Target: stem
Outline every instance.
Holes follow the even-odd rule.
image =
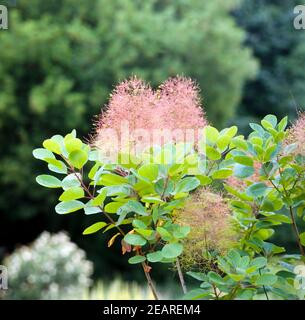
[[[179,278],[184,295],[185,294],[187,293],[187,289],[184,278],[181,268],[181,266],[178,258],[177,257],[176,264],[177,269],[179,277]]]
[[[234,296],[235,296],[237,290],[238,290],[240,283],[239,281],[234,288],[232,290],[228,299],[230,300],[234,300]]]
[[[267,292],[267,291],[264,285],[263,286],[264,293],[265,295],[267,300],[269,300],[269,298]],[[259,269],[259,273],[261,276],[261,269]]]
[[[150,276],[149,272],[146,271],[145,266],[146,266],[144,262],[142,262],[142,267],[147,280],[147,282],[150,288],[155,300],[159,300],[157,292],[152,280],[151,276]]]
[[[294,232],[295,232],[296,238],[300,252],[302,256],[305,256],[305,252],[303,247],[301,243],[299,232],[297,226],[293,212],[293,210],[291,206],[289,208],[290,215],[292,220],[292,224]]]

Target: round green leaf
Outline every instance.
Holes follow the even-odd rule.
[[[161,261],[163,258],[163,256],[161,252],[159,251],[158,251],[151,253],[147,254],[147,259],[148,261],[153,263]]]
[[[259,285],[269,286],[273,285],[277,280],[278,279],[276,275],[270,274],[265,274],[258,276],[258,277],[255,282],[255,284],[261,286]]]
[[[234,157],[234,161],[238,163],[246,166],[251,166],[249,167],[253,166],[253,159],[249,158],[251,157],[240,155],[242,156],[236,156]]]
[[[69,155],[69,160],[73,166],[77,168],[77,169],[81,169],[85,164],[88,160],[88,153],[83,150],[74,150],[76,151],[72,151]]]
[[[211,160],[219,160],[221,157],[221,153],[219,152],[215,149],[214,148],[207,145],[206,148],[206,154],[207,158],[209,158]]]
[[[43,144],[44,148],[48,150],[57,154],[61,154],[61,148],[60,144],[56,141],[52,139],[48,139],[43,142]]]
[[[71,200],[73,201],[62,202],[56,205],[55,209],[56,213],[61,214],[66,214],[77,211],[78,210],[84,208],[84,204],[81,202],[77,200]]]
[[[141,236],[136,234],[127,234],[124,238],[124,242],[125,240],[128,244],[136,246],[143,246],[145,245],[147,241]]]
[[[219,137],[219,133],[217,129],[211,126],[208,126],[204,128],[204,130],[207,140],[212,143],[215,143]]]
[[[50,188],[58,188],[62,187],[62,185],[61,181],[57,178],[53,176],[49,175],[38,175],[36,179],[37,183],[45,187]]]
[[[170,259],[178,257],[183,251],[183,245],[179,243],[173,243],[171,244],[167,244],[163,247],[161,251],[162,255],[164,258],[168,258]]]
[[[142,166],[138,169],[138,174],[152,181],[156,179],[157,179],[158,175],[158,165],[154,164],[146,164]]]
[[[260,182],[259,183],[255,183],[248,187],[246,190],[247,195],[252,196],[254,196],[256,198],[263,196],[268,189],[268,188],[264,183]]]
[[[108,203],[105,207],[104,210],[106,211],[104,212],[111,213],[118,213],[116,212],[120,209],[119,208],[124,204],[120,202],[110,202],[112,203]]]
[[[55,158],[54,154],[50,151],[43,148],[38,148],[34,150],[33,151],[33,155],[36,159],[43,160],[47,158],[51,158],[55,159]]]
[[[73,138],[71,139],[66,140],[65,138],[65,144],[66,150],[70,153],[74,151],[81,150],[83,144],[81,140],[77,138]]]
[[[128,263],[131,264],[136,264],[144,262],[146,259],[146,257],[145,256],[137,255],[133,257],[128,260]]]
[[[198,187],[200,185],[200,181],[197,178],[193,177],[188,177],[179,181],[176,186],[174,193],[182,193],[191,191]]]
[[[218,170],[214,172],[213,171],[212,178],[215,179],[225,179],[231,176],[233,172],[231,169],[222,169]]]
[[[253,167],[245,166],[240,164],[236,164],[234,167],[234,176],[235,176],[239,178],[247,178],[253,175],[255,171]]]
[[[84,195],[84,190],[80,187],[75,187],[68,189],[62,193],[62,194],[59,198],[60,201],[68,201],[77,199],[82,198],[83,198],[85,194]]]
[[[62,186],[64,190],[66,190],[75,187],[79,187],[81,184],[79,180],[80,178],[81,180],[81,175],[77,173],[77,174],[72,173],[68,175],[62,180]]]

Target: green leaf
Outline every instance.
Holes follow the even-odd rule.
[[[211,270],[208,274],[209,281],[215,283],[213,284],[221,285],[225,285],[226,283],[222,277],[218,274],[212,271]]]
[[[193,177],[187,177],[185,178],[184,178],[177,183],[174,193],[182,193],[191,191],[198,187],[200,185],[200,181],[197,178]]]
[[[122,206],[119,211],[124,211],[128,213],[131,212],[133,212],[144,216],[147,215],[147,212],[144,206],[139,202],[135,200],[130,200]]]
[[[143,229],[147,228],[147,225],[142,221],[138,219],[134,219],[132,223],[132,225],[136,228]]]
[[[190,271],[186,273],[188,274],[186,275],[188,275],[195,279],[199,281],[207,281],[207,276],[206,274],[201,272],[196,272]]]
[[[269,238],[274,234],[274,230],[270,228],[271,229],[261,229],[256,232],[255,235],[262,240],[265,240]]]
[[[238,130],[238,127],[236,126],[232,126],[229,128],[225,129],[225,133],[223,133],[231,139],[237,134]]]
[[[129,264],[136,264],[144,262],[146,260],[145,256],[137,255],[135,256],[130,258],[128,261]]]
[[[62,193],[62,194],[59,198],[60,201],[68,201],[77,199],[82,198],[83,198],[85,194],[84,195],[84,190],[80,187],[75,187],[68,189]]]
[[[110,174],[106,174],[102,175],[101,180],[100,178],[100,183],[105,186],[111,186],[120,185],[128,183],[128,182],[124,177],[114,174],[108,173]]]
[[[208,141],[212,143],[215,143],[219,137],[219,133],[217,129],[211,126],[206,126],[204,129],[205,135]]]
[[[33,149],[33,154],[34,158],[41,160],[43,160],[47,158],[51,158],[55,159],[55,158],[54,154],[50,151],[43,148],[38,148],[34,150]]]
[[[98,222],[94,224],[87,228],[83,231],[83,235],[86,235],[95,233],[100,230],[108,224],[104,222]]]
[[[83,144],[81,140],[77,138],[68,139],[68,141],[65,137],[64,141],[66,149],[70,154],[71,152],[81,150]]]
[[[171,233],[164,228],[162,227],[157,227],[157,231],[160,235],[161,237],[164,241],[168,241],[172,240],[173,237],[172,237]]]
[[[85,164],[88,160],[88,153],[83,150],[74,150],[76,151],[72,151],[69,155],[69,160],[73,166],[77,168],[77,169],[81,169]]]
[[[155,251],[157,252],[149,253],[145,256],[147,256],[147,259],[148,261],[153,263],[161,261],[163,258],[163,256],[161,252],[159,251]]]
[[[247,142],[242,138],[238,137],[232,139],[232,147],[237,147],[235,148],[241,149],[246,151],[248,148]]]
[[[258,257],[254,259],[250,262],[250,266],[254,266],[258,269],[260,269],[266,266],[267,262],[267,259],[264,257]]]
[[[305,246],[305,232],[304,232],[300,234],[300,240],[302,245]]]
[[[259,276],[258,277],[255,282],[256,285],[261,286],[270,286],[274,284],[277,280],[279,278],[275,275],[271,274],[263,274]]]
[[[209,184],[213,181],[212,180],[210,177],[202,175],[196,175],[196,177],[200,182],[201,186],[204,186]]]
[[[236,164],[234,167],[234,176],[238,177],[239,178],[247,178],[253,175],[255,171],[256,170],[252,167],[246,166],[240,164]]]
[[[157,204],[164,203],[164,202],[160,197],[152,196],[145,196],[141,198],[141,201],[147,203]]]
[[[146,164],[142,166],[138,169],[138,174],[145,178],[146,178],[151,181],[153,181],[157,179],[158,175],[158,165],[154,164]]]
[[[161,252],[163,257],[166,258],[170,259],[178,257],[183,251],[183,245],[179,243],[173,243],[171,244],[167,244],[162,248]]]
[[[72,173],[68,175],[62,180],[62,186],[64,190],[71,189],[69,188],[77,187],[81,186],[79,179],[81,179],[81,175],[80,174],[76,174]]]
[[[207,158],[209,158],[211,160],[219,160],[221,157],[221,153],[212,147],[207,145],[206,145],[205,149]]]
[[[99,195],[94,198],[96,199],[93,199],[92,204],[94,206],[101,206],[104,202],[105,198],[106,200],[107,194],[107,190],[106,188],[102,188],[100,191]]]
[[[232,138],[230,136],[224,135],[222,136],[221,136],[217,139],[216,144],[218,148],[222,151],[226,149],[230,143]]]
[[[165,197],[171,194],[174,190],[174,182],[168,178],[161,178],[156,182],[154,186],[155,190],[159,195],[163,195]]]
[[[71,200],[73,201],[62,202],[56,205],[55,209],[56,213],[61,214],[67,214],[81,209],[84,208],[84,204],[81,202],[77,200]]]
[[[52,139],[48,139],[43,142],[43,144],[44,148],[52,152],[57,154],[61,154],[61,148],[60,144],[56,141]]]
[[[253,184],[246,189],[246,192],[247,194],[256,198],[260,197],[265,195],[266,191],[269,189],[264,183],[260,182]]]
[[[92,200],[91,200],[87,202],[85,207],[84,208],[84,212],[86,215],[90,215],[100,213],[101,211],[102,210],[98,207],[94,206],[92,206]]]
[[[277,117],[274,115],[269,114],[265,116],[261,122],[264,127],[264,124],[267,126],[264,128],[268,129],[269,127],[270,126],[266,124],[267,122],[274,128],[276,127],[277,123]]]
[[[278,126],[278,130],[280,131],[284,131],[286,128],[288,121],[288,117],[286,116],[279,122]]]
[[[234,159],[234,161],[238,163],[243,165],[252,167],[253,165],[253,159],[247,156],[235,156]]]
[[[58,188],[62,187],[62,182],[57,178],[53,176],[49,175],[40,175],[36,177],[36,182],[41,185],[48,188]]]
[[[250,123],[249,125],[252,129],[258,133],[259,133],[259,135],[263,137],[265,133],[265,131],[263,127],[258,124],[254,123]]]
[[[51,158],[46,158],[45,161],[49,163],[48,166],[49,170],[58,173],[63,174],[67,174],[67,167],[65,163],[59,160]]]
[[[139,234],[145,238],[147,239],[151,237],[153,233],[153,230],[149,229],[135,228],[137,229],[133,229],[135,230],[137,234]]]
[[[104,208],[104,211],[108,213],[117,213],[120,207],[124,205],[123,203],[119,202],[110,202],[112,203],[108,203]]]
[[[135,234],[127,234],[126,236],[125,234],[124,241],[125,241],[129,244],[135,246],[143,246],[145,245],[147,241],[142,236]]]
[[[225,179],[231,176],[233,172],[233,170],[229,169],[220,169],[218,170],[213,172],[212,177],[214,179]]]

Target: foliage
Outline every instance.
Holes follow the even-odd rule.
[[[246,44],[253,49],[254,54],[260,64],[260,69],[255,79],[250,81],[245,88],[239,111],[240,116],[239,121],[242,126],[243,131],[248,132],[248,125],[249,121],[259,119],[269,113],[276,114],[279,118],[288,115],[291,120],[295,118],[298,110],[304,110],[305,93],[303,84],[305,79],[304,74],[300,70],[300,65],[304,65],[304,54],[305,50],[304,41],[305,34],[294,29],[293,21],[295,16],[293,12],[294,7],[301,3],[297,0],[289,0],[285,1],[275,0],[261,0],[257,1],[243,0],[241,5],[234,13],[238,25],[244,29],[247,33]]]
[[[196,272],[192,270],[187,273],[202,282],[200,288],[187,293],[185,298],[226,299],[251,299],[262,292],[269,298],[268,292],[274,296],[286,299],[303,298],[302,294],[294,286],[295,275],[293,266],[304,261],[304,233],[299,233],[295,220],[295,213],[303,218],[305,181],[304,156],[292,154],[297,144],[287,144],[287,116],[279,122],[275,116],[267,115],[260,124],[251,123],[252,132],[246,140],[243,136],[237,136],[237,127],[227,128],[219,132],[216,128],[209,126],[204,128],[203,140],[199,141],[198,149],[187,143],[172,143],[149,148],[141,154],[141,158],[128,158],[128,162],[102,163],[99,159],[97,150],[81,142],[74,131],[64,137],[57,135],[44,141],[42,148],[33,151],[35,157],[46,162],[51,171],[65,175],[64,179],[59,179],[51,175],[39,175],[36,181],[44,187],[64,189],[54,210],[59,214],[67,214],[83,209],[86,215],[97,214],[98,220],[82,233],[89,234],[97,232],[110,233],[108,247],[112,246],[114,242],[120,240],[123,254],[129,253],[129,263],[141,265],[156,299],[157,294],[150,277],[151,271],[156,263],[175,263],[183,286],[179,260],[185,249],[184,243],[194,226],[191,221],[187,224],[187,220],[180,224],[176,214],[185,206],[193,191],[208,185],[214,186],[226,180],[231,175],[243,180],[246,185],[241,189],[233,184],[224,184],[233,214],[235,228],[238,235],[238,243],[233,243],[231,250],[225,252],[203,249],[208,251],[210,262],[210,272]],[[296,243],[300,251],[300,255],[291,256],[287,255],[273,261],[275,255],[285,252],[284,248],[267,241],[275,232],[275,227],[283,224],[291,224],[295,233]],[[259,163],[259,174],[254,179],[250,179],[255,172],[254,163]]]
[[[9,271],[9,288],[5,296],[6,299],[22,300],[27,299],[77,299],[82,298],[83,291],[89,287],[91,281],[90,278],[92,271],[92,263],[86,260],[84,251],[78,248],[69,238],[65,233],[60,233],[52,235],[47,232],[43,232],[39,237],[30,247],[25,246],[15,250],[4,262]]]

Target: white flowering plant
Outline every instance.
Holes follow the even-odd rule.
[[[27,299],[81,299],[84,291],[90,286],[93,267],[91,262],[86,259],[85,252],[79,248],[75,243],[71,242],[66,233],[62,232],[53,235],[47,232],[43,232],[30,246],[23,246],[15,250],[4,262],[9,271],[9,288],[5,295],[6,299],[22,300]]]

